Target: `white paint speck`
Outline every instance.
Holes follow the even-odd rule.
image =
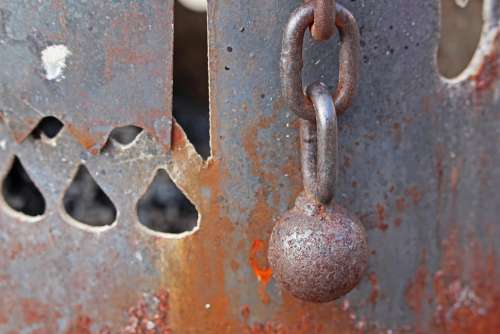
[[[7,149],[6,148],[6,140],[1,140],[0,143],[0,148],[3,150]]]
[[[65,78],[64,77],[63,72],[66,67],[66,58],[71,55],[70,50],[64,45],[52,45],[44,49],[41,53],[41,58],[43,67],[46,73],[46,80],[55,80],[58,82]]]
[[[151,330],[150,331],[154,329],[155,328],[155,324],[151,321],[148,321],[146,324],[146,326],[147,330]]]
[[[143,260],[142,254],[140,252],[136,252],[135,255],[136,259],[140,262],[144,261]]]
[[[205,309],[210,309],[211,305],[207,303],[206,305],[205,303]]]

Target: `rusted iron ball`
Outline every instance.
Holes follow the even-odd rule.
[[[294,296],[303,300],[313,302],[328,302],[336,299],[346,294],[358,284],[367,266],[368,258],[368,249],[366,233],[359,221],[342,207],[334,203],[327,206],[322,205],[309,198],[304,193],[297,198],[294,208],[287,212],[279,219],[274,227],[269,244],[269,262],[273,270],[273,277]]]

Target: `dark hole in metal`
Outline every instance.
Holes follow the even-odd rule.
[[[84,165],[80,165],[76,174],[72,182],[64,194],[63,201],[64,207],[67,213],[75,220],[83,224],[96,227],[110,225],[115,221],[117,214],[116,208],[109,198],[92,177]]]
[[[42,134],[47,138],[51,139],[57,136],[62,129],[64,125],[61,121],[56,118],[52,116],[48,116],[41,119],[36,128],[32,131],[31,136],[35,139],[41,139]]]
[[[452,78],[458,76],[469,64],[478,45],[480,39],[483,23],[482,11],[483,9],[483,0],[441,0],[441,35],[438,52],[438,67],[441,74],[447,78]]]
[[[182,127],[197,151],[204,159],[210,155],[209,132],[208,75],[207,40],[207,22],[206,13],[194,12],[175,2],[174,30],[175,39],[174,48],[174,62],[173,110],[173,116]]]
[[[2,194],[6,203],[14,210],[29,216],[37,216],[42,215],[45,211],[45,200],[39,190],[35,185],[25,170],[17,156],[16,155],[13,162],[10,170],[4,179],[2,186]]]
[[[210,156],[209,131],[209,109],[207,41],[207,22],[206,13],[194,12],[175,2],[174,31],[175,41],[174,45],[173,116],[183,129],[199,154],[205,159]],[[194,230],[197,224],[198,213],[195,207],[177,187],[164,170],[159,170],[145,193],[138,202],[137,209],[140,223],[151,230],[158,232],[176,234]]]
[[[109,137],[113,139],[119,143],[123,145],[127,145],[133,142],[135,139],[143,130],[142,128],[133,125],[129,125],[127,126],[119,127],[112,130]]]
[[[139,220],[143,225],[152,230],[159,232],[176,234],[191,231],[196,227],[197,223],[198,213],[195,207],[177,187],[173,182],[165,170],[160,169],[156,174],[151,184],[144,195],[142,196],[137,205]]]

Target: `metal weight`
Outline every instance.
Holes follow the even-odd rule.
[[[312,302],[329,302],[346,294],[358,284],[367,266],[368,258],[368,249],[366,233],[359,220],[333,201],[333,192],[337,171],[337,122],[334,101],[328,90],[327,86],[318,81],[308,87],[307,93],[314,107],[317,122],[301,119],[301,147],[304,190],[296,200],[294,207],[277,220],[272,232],[269,244],[268,258],[273,271],[274,278],[295,297]]]
[[[356,218],[348,213],[344,208],[333,202],[327,206],[317,202],[306,193],[302,193],[297,199],[294,207],[283,215],[276,223],[271,236],[268,255],[274,278],[295,297],[311,302],[327,302],[332,301],[348,293],[358,284],[367,266],[368,250],[365,230]]]

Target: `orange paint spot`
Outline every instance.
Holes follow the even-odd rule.
[[[252,244],[249,258],[249,262],[258,280],[265,285],[268,283],[272,276],[272,270],[269,266],[263,267],[259,266],[258,255],[259,252],[264,249],[264,242],[261,240],[255,240]]]

